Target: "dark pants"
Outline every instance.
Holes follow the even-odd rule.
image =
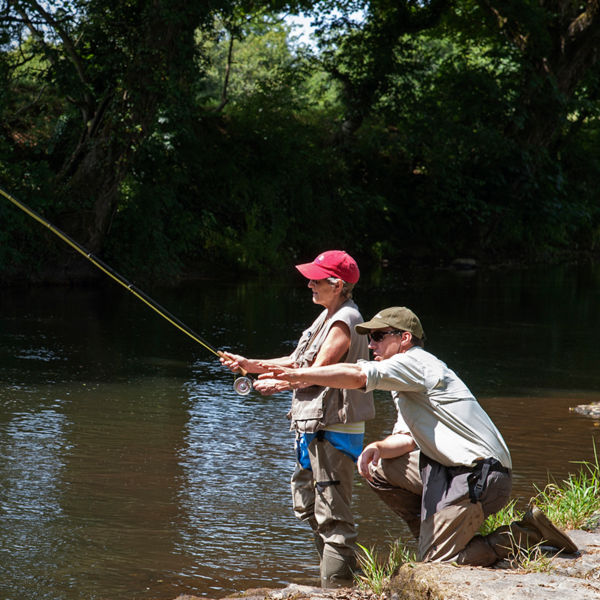
[[[370,467],[373,478],[371,486],[393,511],[405,519],[411,531],[418,540],[419,558],[424,561],[453,561],[467,548],[487,516],[500,510],[510,500],[511,484],[511,475],[509,471],[491,469],[484,474],[479,497],[472,502],[474,480],[472,470],[461,467],[446,467],[424,456],[416,450],[405,455],[392,459],[384,459],[375,467]],[[468,555],[464,564],[478,564],[485,558]],[[474,555],[478,553],[478,546],[473,548]]]

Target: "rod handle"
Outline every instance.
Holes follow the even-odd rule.
[[[239,373],[243,376],[247,376],[248,374],[248,372],[242,368],[240,367],[235,371]],[[226,358],[225,357],[225,353],[222,351],[217,351],[217,355],[220,357]]]

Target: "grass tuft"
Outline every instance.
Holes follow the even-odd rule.
[[[600,463],[596,447],[594,442],[594,462],[584,461],[573,462],[582,466],[577,474],[570,474],[566,480],[560,486],[554,482],[550,483],[542,490],[536,487],[538,492],[533,501],[540,509],[544,511],[553,522],[560,527],[568,529],[582,529],[594,527],[600,513]]]
[[[366,547],[358,544],[361,551],[358,555],[358,560],[362,573],[354,575],[358,586],[362,589],[367,589],[378,595],[382,594],[384,590],[388,587],[392,577],[403,564],[412,563],[416,562],[416,556],[414,552],[406,548],[399,540],[395,540],[390,546],[389,552],[386,559],[382,559],[379,554],[375,549]]]
[[[498,512],[488,516],[479,529],[479,533],[483,536],[490,534],[502,525],[507,525],[518,520],[523,516],[523,512],[518,510],[516,507],[518,499],[513,499],[504,507]]]
[[[527,548],[517,545],[513,537],[511,543],[511,554],[508,560],[512,568],[521,570],[527,573],[549,573],[553,568],[552,558],[542,550],[543,542]]]

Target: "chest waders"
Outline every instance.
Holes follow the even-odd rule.
[[[342,484],[340,480],[327,480],[323,481],[315,481],[315,487],[318,491],[322,492],[326,488],[329,486],[338,485]],[[325,440],[325,433],[322,429],[316,432],[315,437],[318,443],[323,443]]]

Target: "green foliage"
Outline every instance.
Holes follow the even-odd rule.
[[[600,167],[600,76],[593,39],[600,27],[600,12],[589,4],[584,20],[574,3],[558,11],[558,3],[431,0],[419,3],[382,1],[219,2],[74,0],[47,5],[54,21],[29,2],[10,2],[0,16],[0,182],[120,269],[149,278],[167,278],[214,263],[245,271],[275,268],[300,256],[307,258],[325,247],[344,247],[362,259],[442,262],[464,254],[487,260],[546,260],[572,252],[597,252],[600,247],[600,207],[596,190]],[[44,236],[32,235],[23,219],[1,205],[0,272],[14,277],[53,258],[54,249]],[[294,44],[281,10],[310,10],[318,29],[317,46],[307,49]]]
[[[65,252],[62,242],[38,223],[30,218],[2,197],[0,203],[0,280],[7,278],[36,280],[40,279],[51,264],[63,264]],[[30,164],[28,170],[2,169],[0,162],[0,185],[10,194],[53,222],[57,222],[58,217],[55,211],[60,200],[53,195],[53,190],[48,187],[48,166],[43,162],[39,164]]]
[[[523,516],[523,512],[517,509],[517,499],[512,499],[509,503],[498,512],[488,516],[482,525],[479,530],[479,534],[483,536],[487,535],[491,533],[501,526],[510,524],[515,521],[517,521]]]
[[[409,564],[417,561],[415,553],[404,546],[399,540],[395,540],[390,546],[388,554],[386,558],[382,559],[376,550],[358,544],[361,551],[358,555],[358,560],[362,573],[355,576],[357,583],[360,588],[369,590],[378,596],[385,592],[389,585],[393,576],[403,564]]]
[[[535,504],[547,514],[551,520],[561,527],[570,529],[585,528],[591,521],[595,521],[600,513],[600,464],[597,450],[594,443],[594,462],[582,461],[575,463],[581,465],[579,472],[574,474],[569,474],[568,478],[559,485],[555,482],[550,483],[542,490],[538,489],[538,493],[534,500]]]
[[[287,97],[279,98],[282,105],[294,94],[294,88],[298,78],[294,68],[295,58],[289,47],[290,26],[268,14],[259,14],[250,19],[240,19],[240,24],[224,22],[222,18],[216,18],[213,29],[209,31],[202,31],[197,34],[197,40],[206,73],[198,82],[198,103],[216,107],[224,100],[223,95],[230,102],[243,105],[246,99],[256,95],[270,98],[272,102],[278,98],[278,94],[285,93]]]
[[[345,199],[332,185],[345,179],[344,166],[336,157],[314,143],[321,134],[316,132],[321,122],[300,121],[293,113],[254,99],[253,110],[248,109],[253,100],[249,98],[242,109],[232,108],[225,119],[205,122],[204,140],[210,139],[210,152],[190,157],[189,167],[198,195],[198,210],[209,210],[214,220],[214,229],[202,245],[210,252],[221,253],[231,265],[252,270],[267,266],[283,267],[302,247],[309,253],[319,252],[324,238],[332,244],[344,245],[353,241],[352,223],[359,207]]]

